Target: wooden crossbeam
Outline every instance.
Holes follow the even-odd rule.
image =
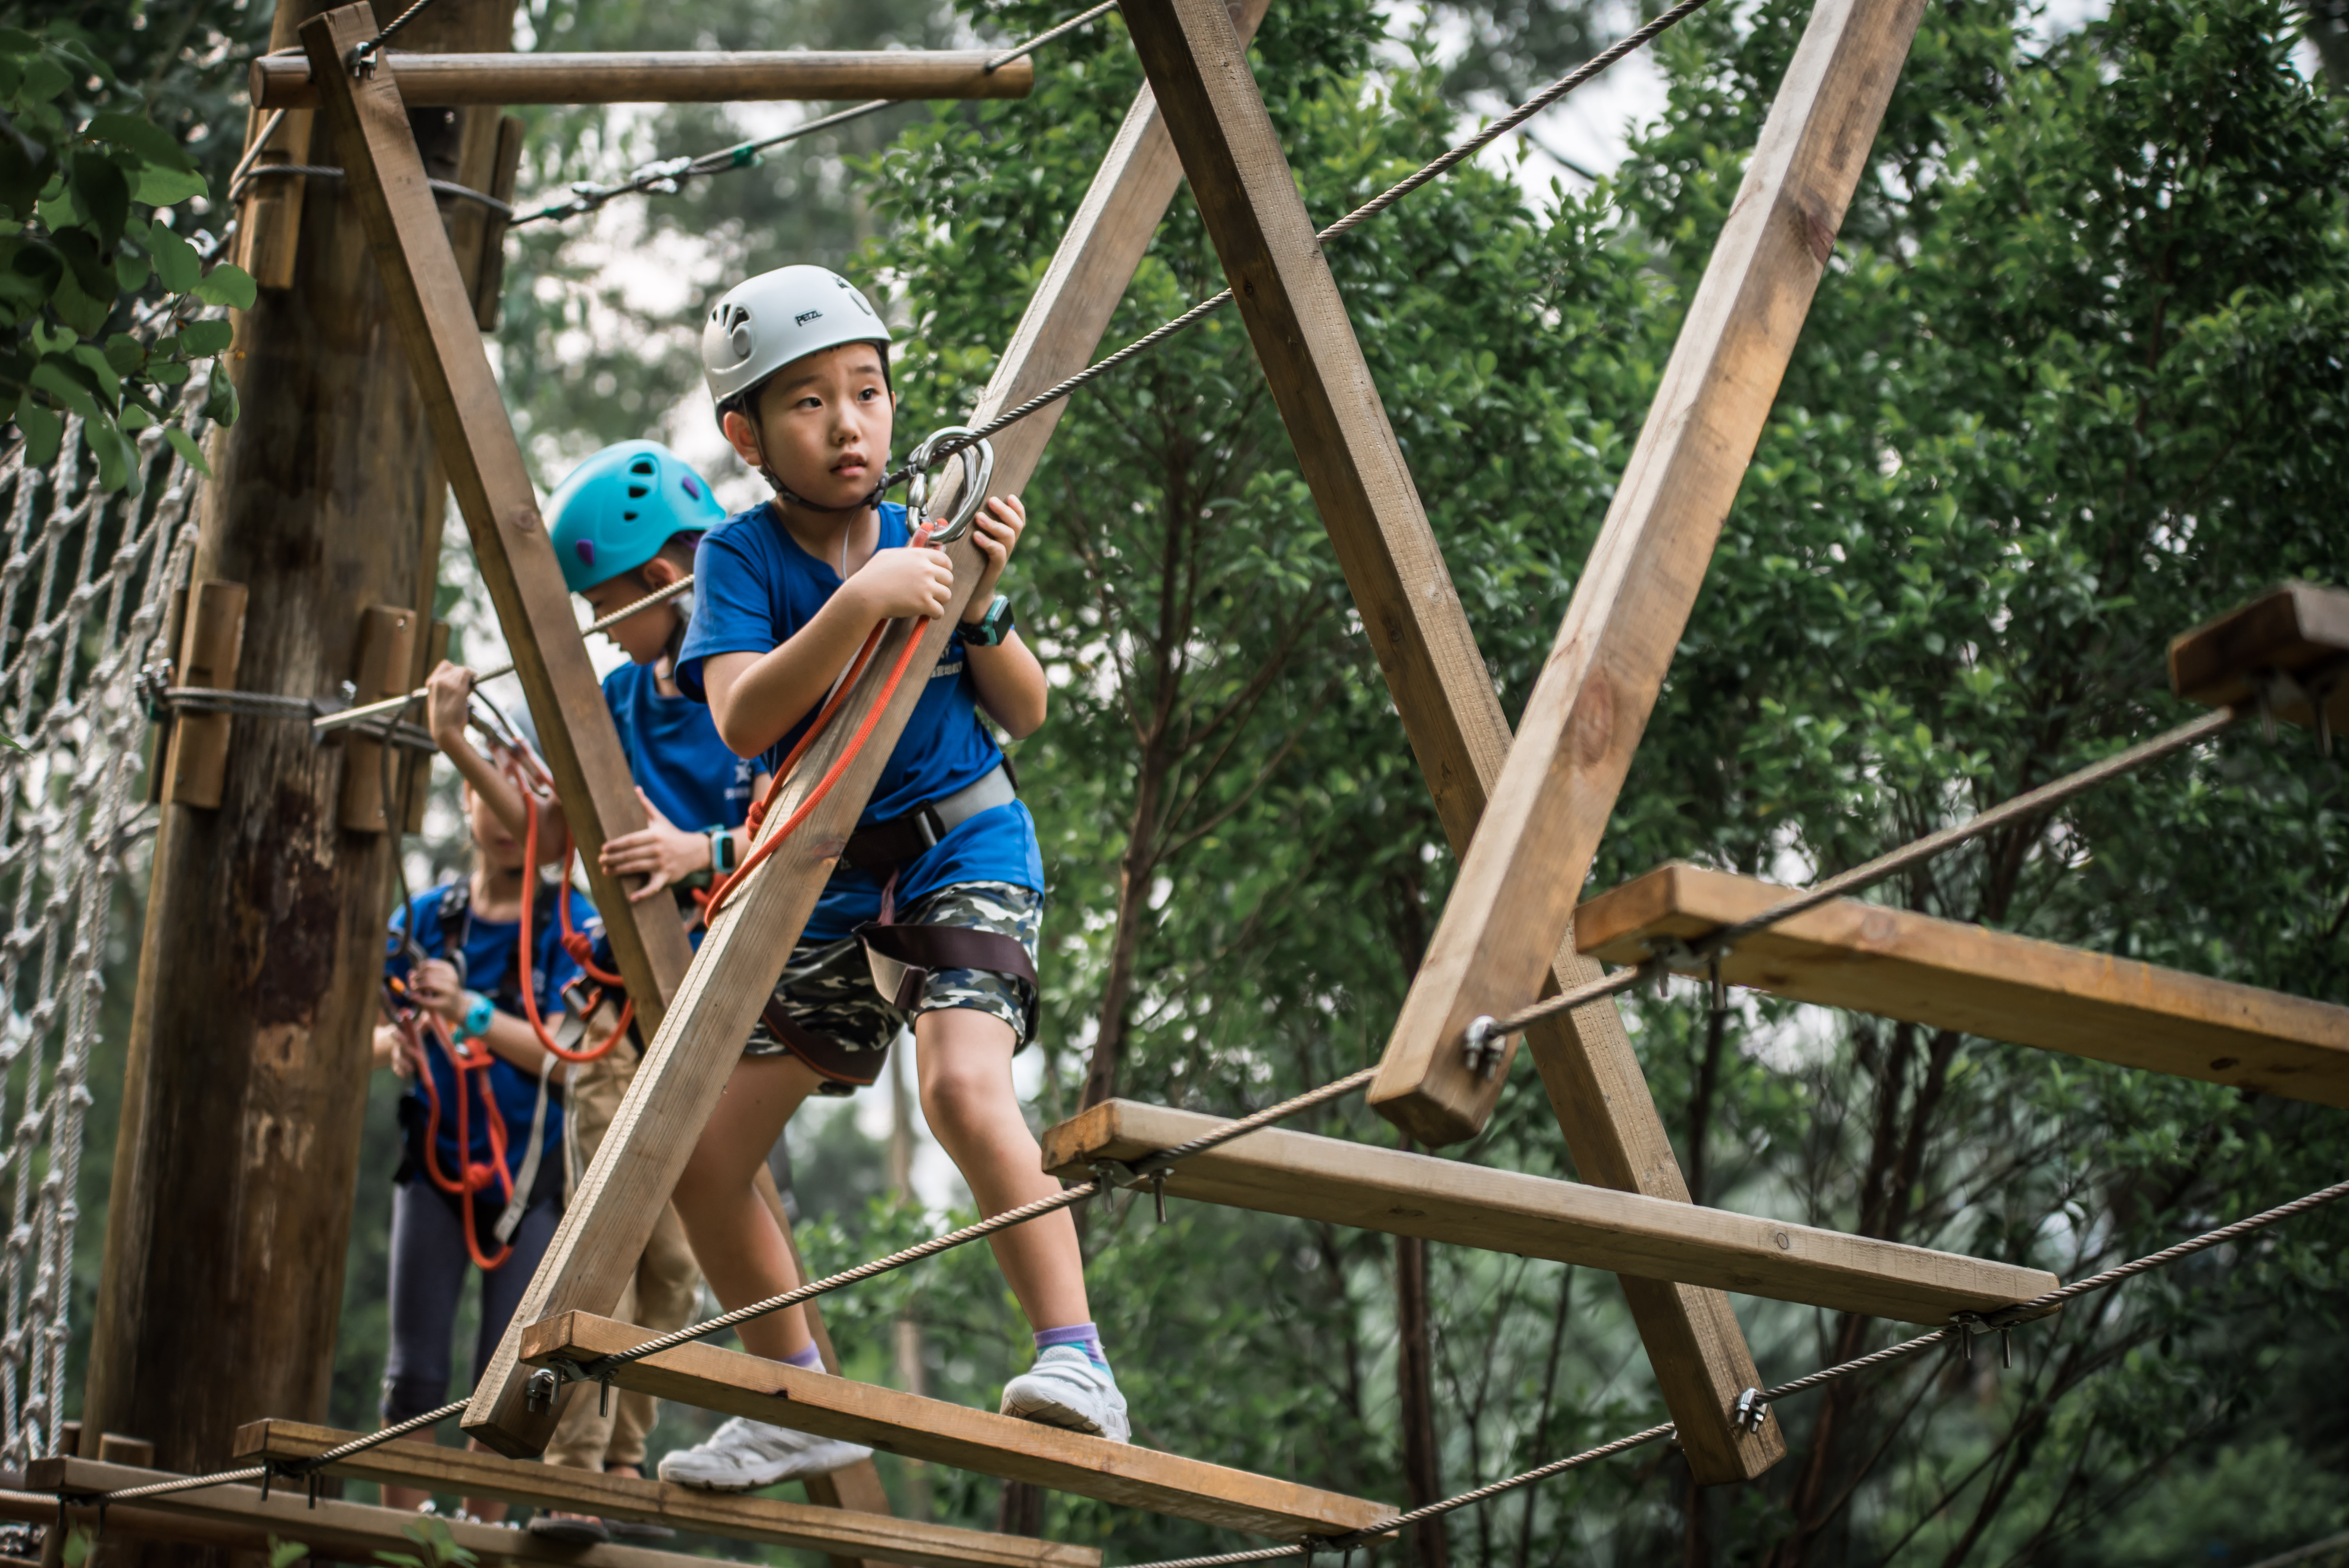
[[[431,420],[436,448],[457,497],[591,883],[644,1030],[652,1034],[686,974],[693,952],[669,899],[636,903],[601,867],[600,848],[608,837],[643,827],[646,818],[585,648],[480,334],[476,306],[457,268],[392,74],[355,80],[338,63],[375,28],[372,10],[363,3],[315,17],[302,27],[303,45],[321,83],[321,115],[347,170],[346,193],[356,208],[386,284],[392,312]],[[608,1308],[619,1299],[674,1182],[690,1138],[685,1139],[658,1184],[634,1191],[629,1229],[585,1250],[575,1241],[584,1215],[575,1202],[550,1250],[573,1264],[563,1281],[579,1301]],[[886,1495],[868,1461],[810,1484],[815,1500],[885,1514]],[[488,1387],[519,1403],[512,1332],[488,1368]],[[555,1413],[547,1411],[517,1438],[494,1431],[517,1451],[539,1452],[552,1435]],[[609,1140],[587,1177],[591,1191],[608,1165]],[[549,1270],[543,1264],[531,1290],[545,1290]],[[831,1355],[820,1321],[811,1318],[819,1344]]]
[[[324,1473],[467,1496],[499,1498],[536,1507],[663,1524],[676,1529],[848,1556],[874,1553],[897,1563],[950,1568],[1097,1568],[1102,1554],[1095,1549],[760,1497],[691,1489],[654,1480],[596,1473],[416,1441],[395,1440],[328,1465]],[[234,1444],[237,1461],[307,1460],[353,1439],[356,1434],[305,1423],[264,1419],[239,1429]]]
[[[1499,1090],[1464,1059],[1464,1031],[1480,1015],[1506,1015],[1536,998],[1574,908],[1723,521],[1751,458],[1922,11],[1922,0],[1819,0],[1784,78],[1597,542],[1523,716],[1516,738],[1388,1046],[1371,1100],[1384,1114],[1429,1142],[1454,1141],[1483,1127]]]
[[[2056,1276],[2043,1271],[1566,1181],[1270,1128],[1181,1161],[1165,1180],[1166,1198],[1193,1200],[1608,1270],[1619,1274],[1686,1283],[1906,1322],[1941,1324],[1959,1312],[1984,1312],[2026,1301],[2057,1287]],[[1096,1160],[1116,1160],[1141,1167],[1147,1156],[1226,1125],[1222,1118],[1114,1099],[1046,1131],[1046,1168],[1071,1180],[1085,1178]]]
[[[616,1385],[725,1413],[860,1443],[912,1459],[969,1470],[1226,1528],[1286,1539],[1380,1529],[1398,1512],[1392,1506],[800,1368],[698,1342],[616,1367]],[[630,1348],[651,1336],[640,1327],[574,1312],[528,1329],[524,1357],[536,1364],[558,1357],[580,1363]]]
[[[388,50],[378,71],[389,70],[403,101],[411,107],[822,100],[850,98],[954,99],[1021,98],[1033,89],[1034,62],[1026,57],[988,70],[988,51],[842,51],[417,54]],[[301,56],[256,57],[247,73],[250,100],[261,109],[313,108],[320,102],[310,61]]]
[[[730,1070],[739,1048],[922,689],[910,680],[877,722],[863,756],[792,844],[776,853],[709,937],[677,1003],[685,1016],[661,1027],[463,1419],[465,1429],[504,1453],[541,1452],[553,1431],[553,1414],[527,1409],[519,1350],[523,1326],[569,1311],[609,1311]],[[978,423],[1087,364],[1174,187],[1147,93],[1138,100],[973,416]],[[1058,412],[1053,409],[1009,429],[997,441],[997,492],[1015,493],[1027,483]],[[958,583],[951,614],[930,625],[915,667],[933,664],[976,579],[979,561],[968,537],[951,549]],[[898,626],[848,702],[851,712],[869,708],[907,630]],[[800,778],[820,779],[838,758],[853,727],[843,724],[811,749]],[[803,794],[789,791],[770,820],[786,820]],[[1245,7],[1246,26],[1263,15],[1264,0]]]
[[[2269,690],[2269,710],[2275,719],[2312,727],[2321,703],[2332,735],[2349,730],[2349,591],[2296,582],[2282,583],[2260,598],[2173,639],[2167,655],[2172,687],[2179,696],[2209,706],[2229,706],[2255,698],[2261,686],[2280,674],[2292,679]]]
[[[299,1482],[277,1484],[265,1501],[255,1485],[222,1485],[150,1498],[128,1505],[71,1510],[72,1522],[128,1534],[267,1553],[274,1541],[300,1541],[319,1554],[358,1563],[373,1563],[378,1551],[419,1555],[417,1542],[402,1532],[419,1523],[413,1511],[324,1498],[309,1507],[305,1488]],[[582,1547],[541,1540],[526,1532],[443,1518],[451,1540],[487,1564],[528,1563],[564,1568],[708,1568],[709,1559],[678,1553],[614,1544]],[[0,1493],[0,1516],[26,1518],[20,1499],[34,1497],[47,1511],[28,1522],[56,1523],[59,1492],[86,1495],[181,1478],[167,1472],[72,1458],[35,1460],[26,1469],[25,1493]]]
[[[2349,1008],[1851,899],[1843,898],[1742,938],[1722,959],[1723,979],[1793,998],[2315,1103],[2349,1108]],[[1688,941],[1763,912],[1794,891],[1756,880],[1684,864],[1670,864],[1583,904],[1576,914],[1577,938],[1593,956],[1621,965],[1640,962],[1665,937]]]
[[[1207,227],[1454,851],[1464,854],[1510,746],[1506,721],[1247,65],[1242,46],[1211,0],[1134,0],[1123,12],[1167,117]],[[1775,1419],[1748,1433],[1730,1418],[1738,1394],[1759,1378],[1726,1298],[1717,1291],[1630,1278],[1623,1286],[1696,1477],[1710,1485],[1758,1475],[1785,1452]],[[1686,1187],[1615,1007],[1608,1001],[1535,1031],[1532,1049],[1579,1171],[1589,1181],[1660,1199],[1686,1201]],[[1557,983],[1575,985],[1597,974],[1562,940],[1553,944]]]

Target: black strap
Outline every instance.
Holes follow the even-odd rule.
[[[1001,933],[953,925],[883,923],[877,922],[862,924],[854,933],[867,948],[906,966],[892,1005],[906,1010],[917,1005],[929,973],[941,969],[962,968],[1006,974],[1029,983],[1024,1037],[1032,1040],[1037,1029],[1040,992],[1040,977],[1025,947],[1018,939]]]

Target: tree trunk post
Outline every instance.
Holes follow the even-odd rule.
[[[306,723],[236,717],[218,809],[167,804],[155,849],[86,1394],[83,1454],[109,1429],[151,1440],[160,1467],[186,1472],[226,1461],[238,1424],[268,1415],[323,1421],[328,1402],[397,834],[340,826],[347,748],[314,744]],[[268,288],[238,320],[230,358],[244,412],[214,443],[193,577],[243,584],[248,599],[237,687],[309,698],[332,694],[358,673],[360,627],[376,606],[429,610],[446,489],[372,256],[338,183],[318,181],[304,194],[288,287]],[[500,115],[489,108],[420,110],[416,126],[433,175],[484,190],[494,173]],[[484,51],[510,47],[512,0],[443,0],[402,38],[411,47]],[[459,201],[447,211],[460,261],[477,275],[483,244],[480,208]],[[272,44],[287,47],[319,0],[282,6]]]

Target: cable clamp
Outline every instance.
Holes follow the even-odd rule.
[[[1741,1393],[1732,1411],[1733,1423],[1740,1429],[1749,1433],[1758,1433],[1768,1418],[1771,1407],[1759,1387],[1749,1387]]]
[[[1488,1082],[1495,1079],[1506,1055],[1507,1034],[1500,1028],[1499,1020],[1490,1015],[1482,1015],[1470,1021],[1464,1031],[1462,1049],[1468,1068]]]
[[[1961,1312],[1952,1315],[1951,1326],[1959,1330],[1963,1357],[1970,1365],[1972,1360],[1974,1337],[1979,1334],[1998,1333],[2001,1343],[2001,1367],[2011,1368],[2013,1365],[2011,1333],[2012,1323],[1994,1321],[1977,1313]]]
[[[1089,1169],[1099,1186],[1097,1196],[1105,1200],[1115,1189],[1150,1187],[1154,1200],[1156,1218],[1163,1224],[1166,1220],[1165,1182],[1173,1169],[1169,1163],[1150,1164],[1146,1156],[1144,1162],[1140,1168],[1127,1162],[1105,1158],[1094,1161]]]

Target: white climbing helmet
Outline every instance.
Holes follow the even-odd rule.
[[[700,343],[706,379],[720,413],[785,365],[818,350],[854,342],[892,343],[888,327],[865,296],[845,278],[820,265],[797,264],[761,273],[730,289],[709,311]]]

